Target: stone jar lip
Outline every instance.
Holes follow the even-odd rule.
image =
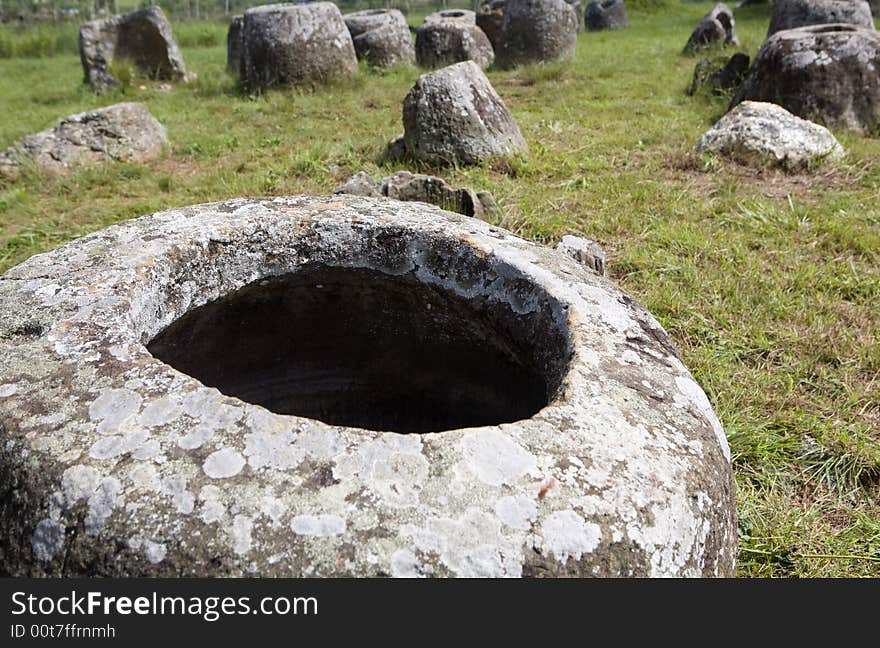
[[[0,279],[0,436],[6,447],[3,471],[14,476],[29,497],[26,508],[0,512],[18,545],[6,547],[4,571],[22,574],[83,574],[97,564],[104,575],[406,575],[414,570],[437,575],[732,575],[736,536],[730,456],[724,433],[703,391],[688,373],[663,329],[647,311],[617,287],[558,252],[524,240],[499,227],[424,204],[351,196],[246,198],[169,210],[117,224],[19,264]],[[568,353],[556,397],[533,417],[514,423],[409,436],[333,426],[310,419],[279,415],[212,390],[154,358],[144,344],[183,313],[269,274],[281,274],[314,261],[408,273],[464,296],[481,293],[509,301],[511,312],[527,315],[541,308],[563,332]],[[459,272],[473,262],[493,276],[487,286]],[[399,243],[403,248],[389,257],[381,248]],[[474,564],[473,551],[490,556]]]

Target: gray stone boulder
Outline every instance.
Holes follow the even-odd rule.
[[[823,161],[839,159],[845,153],[834,136],[824,127],[796,116],[779,106],[771,103],[745,101],[732,109],[702,136],[696,147],[698,153],[711,153],[729,157],[748,164],[779,165],[790,168],[811,167]]]
[[[874,23],[870,6],[863,0],[775,0],[773,12],[768,31],[768,36],[779,31],[805,26],[838,23],[858,25],[870,29],[874,29]]]
[[[402,201],[417,201],[436,205],[446,210],[481,219],[497,216],[500,212],[491,192],[477,192],[468,188],[454,189],[439,177],[423,174],[414,174],[407,171],[400,171],[377,182],[366,172],[359,172],[337,188],[333,193],[376,197],[380,196]]]
[[[251,8],[245,12],[242,39],[241,83],[246,88],[265,88],[278,85],[296,85],[306,83],[320,83],[332,78],[349,76],[357,72],[357,59],[352,40],[339,9],[332,2],[316,2],[307,4],[274,4]]]
[[[709,87],[713,93],[719,95],[735,91],[741,84],[749,70],[750,59],[748,55],[738,51],[728,59],[723,57],[717,58],[705,58],[699,61],[695,67],[694,73],[691,84],[687,91],[687,95],[694,95],[701,87]]]
[[[16,176],[22,164],[33,164],[45,172],[52,174],[60,174],[76,167],[105,162],[120,161],[139,163],[158,157],[169,144],[165,128],[154,118],[145,105],[138,103],[120,103],[107,107],[72,115],[64,118],[54,127],[26,137],[18,144],[0,154],[0,174],[10,177]]]
[[[629,23],[624,0],[594,0],[587,5],[585,12],[585,23],[587,31],[613,30],[627,28]]]
[[[483,4],[477,13],[475,18],[477,26],[484,31],[494,50],[498,45],[506,0],[493,0],[490,2]]]
[[[729,444],[708,397],[686,368],[666,331],[634,298],[565,255],[490,224],[421,203],[338,195],[235,200],[189,206],[124,221],[24,262],[0,276],[0,574],[16,577],[733,577],[737,543],[735,489]]]
[[[148,8],[130,13],[88,22],[82,25],[79,34],[79,51],[86,82],[99,92],[113,88],[119,83],[110,70],[110,64],[115,60],[124,60],[133,63],[141,73],[153,78],[182,81],[189,79],[182,56],[174,39],[170,24],[161,8],[153,6]]]
[[[844,128],[880,134],[880,32],[850,25],[835,24],[805,27],[777,32],[768,38],[760,49],[745,80],[733,100],[732,105],[748,100],[775,103],[800,117],[833,128]]]
[[[570,235],[565,235],[557,245],[556,249],[602,277],[607,276],[606,259],[605,253],[601,245],[594,240]]]
[[[240,74],[241,64],[242,36],[244,21],[243,14],[232,17],[227,35],[227,70],[236,75]]]
[[[527,148],[520,130],[509,111],[477,64],[467,60],[421,76],[405,98],[403,106],[404,144],[406,155],[418,161],[436,165],[473,164],[496,157],[510,155]]]
[[[719,3],[714,6],[712,10],[703,17],[691,35],[684,49],[684,53],[688,54],[709,47],[721,45],[726,46],[730,45],[739,46],[739,41],[735,31],[735,22],[733,13],[725,4]]]
[[[436,68],[468,60],[476,62],[483,70],[493,63],[495,56],[493,46],[484,32],[476,25],[474,12],[458,11],[448,11],[430,15],[417,30],[415,48],[417,61],[420,66],[428,68]],[[451,14],[448,18],[443,14]]]
[[[575,54],[579,19],[570,5],[563,0],[508,0],[505,6],[497,55],[498,62],[501,67],[508,68],[523,64],[564,60],[571,60]]]
[[[343,16],[351,36],[358,59],[365,60],[374,67],[391,67],[401,64],[411,64],[415,62],[415,51],[410,30],[405,18],[399,10],[391,9],[377,9],[356,12]]]

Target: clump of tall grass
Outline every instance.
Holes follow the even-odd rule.
[[[54,56],[62,54],[76,54],[78,50],[78,26],[66,24],[61,26],[47,25],[31,26],[9,25],[0,25],[0,59],[19,58],[41,58]]]

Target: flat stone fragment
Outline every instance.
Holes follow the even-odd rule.
[[[114,88],[119,82],[110,71],[110,64],[115,60],[132,61],[142,73],[154,78],[185,81],[191,78],[187,73],[183,59],[172,33],[170,24],[161,8],[152,6],[145,9],[125,14],[88,22],[82,25],[79,35],[79,51],[86,82],[99,92]]]
[[[332,2],[315,2],[306,4],[287,3],[258,6],[245,11],[242,32],[241,65],[240,72],[242,85],[246,88],[265,88],[282,85],[297,85],[316,82],[321,83],[331,79],[353,75],[357,70],[357,58],[351,36],[338,8]]]
[[[876,30],[841,24],[811,26],[776,32],[763,43],[731,106],[747,100],[774,103],[802,118],[833,128],[843,128],[870,133],[880,133],[880,36]]]
[[[629,23],[624,0],[594,0],[587,5],[585,12],[585,24],[588,31],[615,30],[629,27]]]
[[[492,194],[488,192],[476,192],[470,188],[453,189],[442,178],[424,174],[414,174],[407,171],[400,171],[388,176],[378,182],[365,172],[359,172],[337,188],[334,194],[343,194],[367,196],[381,196],[402,201],[418,201],[436,205],[443,209],[476,218],[484,219],[488,216],[496,216],[500,214],[500,210]]]
[[[772,164],[794,167],[812,166],[826,160],[840,159],[845,154],[838,141],[826,128],[793,115],[782,107],[770,103],[746,101],[738,104],[701,137],[696,149],[700,153],[714,153],[728,156],[747,163]]]
[[[113,161],[144,162],[158,157],[169,144],[165,128],[152,115],[144,104],[136,103],[118,103],[110,106],[65,117],[54,127],[26,137],[18,144],[0,153],[0,175],[16,176],[22,163],[33,163],[45,172],[59,174],[80,166]]]
[[[684,49],[684,53],[687,54],[716,45],[729,46],[727,45],[739,46],[739,41],[735,31],[735,22],[733,13],[724,3],[717,3],[712,10],[703,17],[692,33]]]
[[[575,55],[580,18],[571,5],[564,0],[506,0],[498,45],[497,59],[500,66],[506,68],[531,63],[572,60]]]
[[[404,16],[398,9],[376,9],[351,13],[343,16],[346,25],[352,38],[354,47],[359,60],[365,60],[374,67],[391,67],[401,64],[411,64],[415,62],[415,51],[409,27]]]
[[[570,235],[564,235],[555,249],[562,252],[593,271],[600,276],[607,276],[605,252],[599,243],[593,240]]]
[[[0,280],[0,573],[10,576],[462,576],[733,576],[737,536],[733,479],[726,437],[705,394],[688,372],[658,321],[621,290],[562,253],[525,241],[498,227],[421,203],[342,195],[235,200],[176,209],[119,223],[13,267]]]
[[[861,26],[871,30],[875,29],[871,7],[863,0],[775,0],[774,7],[767,35],[769,36],[779,31],[812,25],[833,24],[851,24]]]
[[[487,68],[494,62],[495,54],[491,42],[481,28],[476,25],[474,12],[466,11],[447,11],[429,15],[416,32],[415,50],[417,63],[422,67],[431,68],[441,67],[464,61],[473,61],[483,69]]]
[[[403,106],[404,144],[405,155],[419,161],[444,166],[456,164],[476,164],[483,160],[510,155],[527,148],[519,128],[508,110],[478,65],[472,61],[465,61],[421,76],[405,98]]]

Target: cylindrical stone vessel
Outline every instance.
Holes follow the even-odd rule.
[[[563,254],[518,238],[503,229],[425,204],[349,196],[233,200],[177,209],[124,222],[32,258],[0,277],[0,565],[3,575],[196,576],[732,576],[736,538],[733,478],[726,438],[705,394],[687,371],[666,333],[648,312],[618,288]]]
[[[322,82],[333,78],[353,75],[357,70],[357,59],[352,39],[338,8],[332,2],[316,2],[305,4],[284,3],[259,6],[247,10],[244,14],[241,32],[240,72],[242,85],[247,88],[266,88],[272,86]]]

